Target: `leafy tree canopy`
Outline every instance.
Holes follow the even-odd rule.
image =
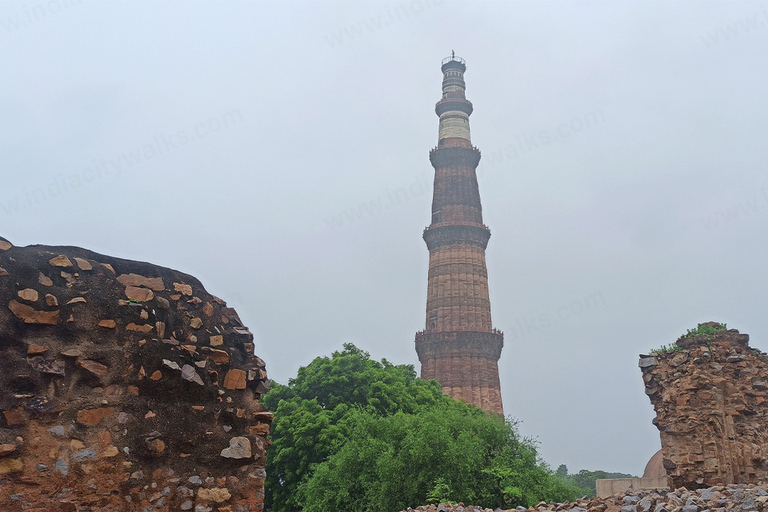
[[[412,366],[372,361],[367,353],[350,344],[345,344],[343,351],[315,359],[284,386],[275,384],[264,398],[265,405],[275,413],[268,455],[265,506],[273,512],[316,511],[347,509],[376,512],[398,510],[437,501],[461,501],[492,508],[499,506],[533,505],[541,500],[563,501],[574,498],[581,490],[557,476],[539,459],[534,442],[519,437],[514,423],[443,395],[437,382],[419,380]]]

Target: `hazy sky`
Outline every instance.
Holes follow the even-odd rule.
[[[438,120],[433,109],[441,94],[440,61],[453,50],[467,61],[467,98],[473,102],[472,137],[483,154],[478,170],[485,221],[492,231],[487,257],[494,325],[506,333],[500,368],[505,412],[520,420],[523,434],[539,437],[543,456],[551,465],[639,473],[660,444],[637,364],[638,354],[671,342],[701,321],[718,320],[752,335],[752,346],[767,350],[768,110],[768,4],[757,2],[493,2],[418,0],[375,2],[102,2],[47,0],[0,3],[0,234],[16,244],[76,245],[118,257],[148,261],[192,274],[236,309],[253,332],[272,379],[285,383],[303,365],[352,341],[375,357],[418,366],[413,334],[425,326],[428,252],[420,234],[430,220],[432,172],[427,153],[437,143]]]

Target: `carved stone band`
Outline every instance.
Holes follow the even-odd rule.
[[[461,111],[468,115],[471,115],[473,111],[473,106],[471,102],[467,100],[457,99],[444,99],[436,103],[435,110],[436,114],[439,116],[448,111]]]
[[[431,267],[428,272],[428,278],[436,277],[441,275],[462,274],[476,275],[487,278],[487,270],[483,265],[471,263],[449,263],[447,264],[442,264]]]
[[[452,166],[463,166],[476,168],[481,157],[481,153],[477,148],[455,147],[450,147],[446,148],[435,148],[430,151],[430,162],[435,169]]]
[[[445,307],[464,306],[479,307],[487,309],[490,309],[490,302],[488,298],[474,297],[443,297],[437,299],[427,300],[427,310],[430,311],[436,308]]]
[[[478,357],[498,362],[503,346],[503,334],[499,331],[488,332],[468,331],[434,332],[422,332],[417,333],[415,341],[416,349],[420,362],[424,363],[426,359],[457,356],[462,357]]]
[[[430,227],[424,231],[423,236],[429,250],[446,245],[460,244],[473,245],[486,249],[491,234],[489,229],[483,226],[459,225],[446,225],[448,226]]]

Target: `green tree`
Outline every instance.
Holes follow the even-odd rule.
[[[561,501],[575,497],[576,489],[559,478],[539,459],[533,441],[519,438],[514,423],[442,395],[438,382],[418,380],[412,366],[372,361],[367,353],[349,344],[331,357],[316,358],[285,386],[275,385],[263,401],[275,414],[268,456],[265,506],[273,512],[314,511],[354,508],[363,511],[397,510],[438,500],[460,501],[493,508],[497,506],[533,505],[541,499]]]
[[[272,444],[267,451],[267,479],[265,483],[265,507],[275,512],[287,512],[301,509],[297,494],[300,484],[312,475],[317,465],[339,450],[354,428],[351,424],[355,422],[359,412],[374,416],[390,415],[398,412],[413,413],[438,403],[452,403],[451,399],[442,395],[439,383],[419,380],[412,365],[393,365],[385,360],[378,362],[370,359],[370,355],[351,344],[344,344],[342,352],[334,352],[331,357],[318,357],[305,367],[300,368],[296,378],[290,380],[287,386],[273,383],[271,389],[263,398],[264,405],[275,414],[270,436]]]

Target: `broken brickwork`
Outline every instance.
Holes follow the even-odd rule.
[[[663,462],[673,488],[685,486],[689,489],[728,484],[747,484],[768,481],[768,456],[766,449],[768,438],[768,355],[748,346],[749,336],[733,329],[681,337],[672,348],[649,355],[640,355],[640,364],[647,393],[658,416],[653,420],[660,432]],[[711,322],[705,326],[720,328],[720,324]]]
[[[253,336],[225,302],[209,294],[195,278],[167,268],[104,256],[80,248],[36,246],[16,247],[0,237],[0,472],[0,511],[152,511],[241,512],[262,510],[266,439],[272,417],[257,401],[269,388],[264,362],[254,355]]]

